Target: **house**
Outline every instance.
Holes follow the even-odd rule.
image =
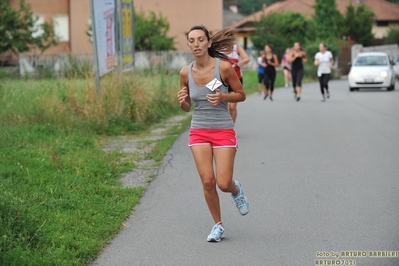
[[[256,12],[229,26],[235,29],[237,36],[241,36],[243,38],[242,42],[246,43],[250,46],[249,36],[255,32],[255,23],[260,20],[262,16],[266,16],[273,12],[293,11],[301,13],[310,19],[314,14],[314,10],[315,0],[286,0],[281,2],[277,2],[269,6],[264,3],[262,10]],[[399,26],[399,6],[384,0],[336,0],[337,8],[341,14],[345,14],[347,6],[351,3],[354,5],[362,3],[368,6],[375,14],[375,22],[372,29],[375,38],[384,38],[387,34],[388,30],[390,26]]]
[[[57,54],[74,52],[78,54],[83,53],[93,53],[93,46],[87,34],[90,26],[90,4],[89,0],[25,0],[25,3],[30,4],[33,15],[37,17],[38,19],[37,23],[40,24],[46,21],[53,21],[55,33],[59,37],[59,41],[58,45],[51,47],[45,51],[45,54]],[[18,61],[18,57],[10,51],[0,56],[0,61],[5,61],[12,65]],[[19,9],[19,0],[8,0],[8,2],[12,8]]]
[[[38,17],[38,23],[41,23],[52,20],[54,24],[55,32],[59,38],[59,45],[49,48],[45,53],[66,53],[70,52],[79,53],[83,53],[92,52],[92,45],[86,33],[89,29],[90,21],[90,7],[89,0],[25,0],[25,2],[31,6],[32,13]],[[19,5],[19,0],[8,0],[11,7],[18,9]]]

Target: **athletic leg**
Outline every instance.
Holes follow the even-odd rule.
[[[294,90],[295,97],[295,99],[297,94],[296,90],[297,82],[297,77],[298,71],[296,70],[292,70],[291,72],[292,78],[293,92]]]
[[[233,180],[233,176],[234,160],[236,152],[236,148],[214,148],[214,154],[216,170],[216,181],[219,188],[224,192],[232,193],[231,194],[239,211],[240,215],[246,215],[249,211],[250,206],[241,185],[239,181]]]
[[[237,116],[237,103],[230,103],[229,101],[228,105],[230,114],[234,123],[235,123]],[[234,93],[233,91],[232,93]]]
[[[297,78],[297,85],[296,89],[297,93],[297,101],[299,101],[301,96],[302,86],[302,81],[304,74],[304,70],[303,68],[299,70],[298,69]]]
[[[264,75],[260,73],[258,73],[258,94],[261,94],[263,87],[262,89],[263,85]]]
[[[237,114],[237,103],[228,103],[229,111],[231,116],[234,123],[236,122]],[[240,80],[240,81],[243,86],[243,77],[242,77],[238,79]],[[235,92],[231,92],[229,93],[233,93]]]
[[[324,88],[324,74],[322,74],[322,75],[318,77],[320,86],[320,90],[322,95],[322,98],[325,99]]]
[[[285,85],[285,87],[288,87],[289,81],[289,72],[285,67],[283,70]]]
[[[198,172],[203,186],[203,190],[204,196],[210,212],[215,224],[221,222],[221,217],[220,204],[218,194],[216,188],[216,181],[213,166],[213,150],[211,145],[198,145],[194,146],[191,146],[191,149]]]
[[[325,86],[324,86],[326,90],[327,96],[328,99],[330,96],[328,82],[329,84],[330,74],[325,74],[325,78],[324,83],[325,81]]]
[[[276,77],[276,73],[275,72],[271,74],[270,81],[270,100],[274,101],[273,100],[272,95],[273,95],[274,87],[274,85]]]
[[[269,73],[265,73],[264,75],[264,79],[265,93],[264,100],[266,100],[269,95],[269,91],[270,77]]]
[[[238,195],[238,190],[234,183],[233,178],[234,161],[236,152],[236,147],[228,147],[226,148],[214,148],[213,150],[215,162],[216,172],[216,182],[221,191],[230,193],[233,195]]]

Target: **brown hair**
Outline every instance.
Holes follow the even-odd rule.
[[[300,51],[304,51],[303,50],[302,46],[300,42],[295,42],[294,44],[295,46],[295,43],[299,43],[298,44],[300,48]]]
[[[190,32],[194,30],[202,30],[205,34],[208,41],[211,40],[212,42],[211,46],[208,48],[208,52],[209,56],[216,58],[218,58],[224,60],[229,60],[228,56],[223,52],[227,50],[234,45],[235,41],[235,36],[233,31],[231,28],[227,28],[217,32],[211,37],[209,32],[205,26],[201,25],[196,25],[192,27],[191,27],[187,35],[187,38]]]
[[[272,44],[268,43],[264,46],[266,47],[267,46],[273,51],[274,50],[274,46]]]

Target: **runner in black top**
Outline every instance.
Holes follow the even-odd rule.
[[[290,56],[288,60],[292,63],[292,67],[291,70],[293,86],[296,100],[299,101],[301,96],[302,84],[302,79],[304,75],[304,71],[303,62],[307,62],[307,56],[305,51],[303,51],[301,46],[299,42],[296,42],[293,48]]]
[[[262,65],[264,68],[264,75],[265,93],[264,100],[266,100],[268,96],[270,96],[270,100],[273,101],[272,94],[273,94],[275,78],[276,78],[276,72],[275,67],[279,65],[278,57],[274,54],[273,53],[273,46],[270,44],[266,44],[265,47],[265,53],[264,60]],[[269,95],[269,91],[270,89],[270,93]]]

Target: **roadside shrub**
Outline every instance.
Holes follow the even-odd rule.
[[[399,46],[399,27],[391,27],[388,32],[388,34],[386,38],[385,39],[385,44],[398,44]]]

